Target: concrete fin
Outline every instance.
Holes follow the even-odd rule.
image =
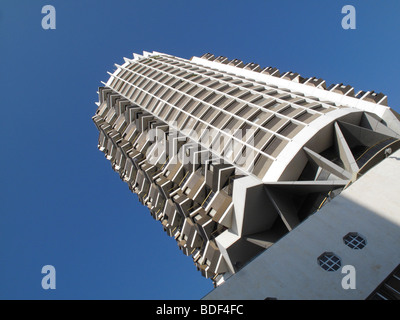
[[[346,141],[350,148],[359,145],[370,147],[382,141],[392,138],[391,136],[374,131],[355,125],[340,121],[337,122],[343,134]]]
[[[261,238],[250,237],[246,237],[246,240],[254,244],[267,249],[268,248],[274,244],[275,243]]]
[[[335,128],[336,144],[337,151],[341,160],[342,160],[344,166],[346,170],[352,173],[353,172],[358,172],[359,168],[349,146],[346,141],[341,130],[340,130],[339,126],[336,122],[334,125]]]
[[[231,228],[232,224],[233,208],[233,203],[231,203],[224,214],[221,218],[219,222],[218,223],[228,228]]]
[[[337,165],[331,161],[311,150],[306,147],[303,148],[310,160],[320,167],[335,175],[341,179],[348,180],[352,177],[351,173]]]
[[[297,215],[297,209],[284,193],[278,192],[270,188],[266,184],[265,188],[266,192],[272,203],[275,208],[280,216],[285,225],[288,229],[290,231],[297,226],[300,222]]]
[[[361,121],[361,126],[370,130],[372,130],[376,132],[390,136],[390,137],[399,138],[400,136],[395,132],[383,124],[371,114],[365,113],[364,112]]]
[[[278,224],[280,225],[274,225],[274,228],[271,229],[266,231],[252,234],[245,237],[246,240],[261,247],[266,249],[273,245],[275,243],[281,238],[288,232],[283,224]]]

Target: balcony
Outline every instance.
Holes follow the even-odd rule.
[[[231,60],[228,64],[229,65],[231,65],[239,68],[243,68],[244,66],[244,65],[243,61],[236,59]]]
[[[224,273],[228,271],[228,267],[215,242],[213,240],[209,241],[205,251],[202,256],[197,262],[198,270],[202,272],[202,275],[208,278],[212,278],[220,274]]]
[[[297,73],[291,72],[288,72],[284,73],[281,77],[281,78],[289,80],[296,82],[299,82],[300,80],[300,75]]]
[[[159,175],[154,181],[160,188],[164,197],[168,197],[170,196],[170,192],[168,192],[172,189],[173,185],[173,182],[162,175]]]
[[[184,176],[183,169],[183,165],[174,157],[168,164],[164,170],[163,175],[166,178],[176,184],[179,184],[182,180]]]
[[[216,227],[217,227],[217,223],[214,221],[212,219],[201,206],[200,209],[195,211],[194,213],[190,215],[190,216],[197,225],[200,233],[202,235],[203,239],[207,239],[207,240],[211,239],[213,235],[212,234]]]
[[[261,70],[261,68],[259,64],[253,63],[247,63],[244,67],[244,69],[252,70],[253,71],[260,72]]]
[[[326,89],[326,84],[325,80],[319,78],[313,77],[311,77],[307,79],[306,78],[304,84],[315,87],[319,88]]]
[[[195,248],[200,248],[202,243],[202,239],[197,229],[197,225],[193,222],[191,218],[187,217],[184,221],[181,231],[180,242],[183,248],[187,249],[187,250],[185,254],[188,255],[192,254]]]
[[[206,161],[205,168],[205,180],[207,185],[211,187],[214,192],[218,191],[224,187],[228,184],[229,177],[233,175],[235,171],[235,167],[228,164],[223,164],[213,163],[210,161]]]
[[[220,190],[217,194],[212,200],[207,210],[207,214],[212,218],[212,220],[228,228],[232,227],[231,226],[231,221],[233,210],[233,206],[232,199],[224,190]]]
[[[135,143],[134,142],[138,136],[139,132],[137,129],[135,124],[134,123],[130,123],[123,133],[122,136],[124,139],[131,143]]]
[[[162,220],[167,222],[165,224],[163,221],[163,225],[167,228],[175,228],[179,226],[182,219],[178,212],[177,212],[175,203],[170,199],[169,198],[166,202],[164,210],[164,220]]]
[[[137,151],[142,153],[144,155],[147,149],[150,145],[151,144],[149,140],[148,139],[147,132],[142,132],[139,137],[134,144],[134,147]]]
[[[205,194],[201,192],[203,190],[203,186],[205,185],[204,177],[197,172],[192,173],[190,177],[183,188],[183,193],[189,198],[196,202],[201,203],[204,198]]]
[[[209,53],[206,53],[202,55],[201,58],[212,61],[216,58],[215,57],[213,54]]]
[[[144,171],[139,170],[137,174],[137,178],[136,178],[134,191],[138,194],[140,200],[141,198],[142,200],[143,203],[143,200],[146,196],[149,190],[150,185],[150,181],[148,181],[143,172]]]
[[[185,194],[180,190],[179,190],[174,194],[173,199],[174,203],[175,203],[178,210],[185,216],[189,216],[190,212],[188,211],[192,208],[194,204],[192,200]]]
[[[353,87],[349,85],[344,85],[341,83],[342,84],[335,85],[331,87],[331,86],[327,89],[331,88],[330,91],[344,95],[354,97],[354,94],[355,92]]]
[[[137,170],[136,168],[130,159],[126,159],[128,160],[125,162],[124,174],[122,178],[123,178],[123,180],[129,183],[133,183],[136,179]]]
[[[278,77],[280,77],[280,74],[278,69],[273,67],[266,67],[262,69],[261,72],[262,73],[273,76]]]
[[[118,148],[116,153],[115,160],[116,161],[112,162],[112,166],[115,171],[120,173],[122,179],[123,174],[123,170],[125,166],[126,158],[121,148]]]
[[[370,91],[363,99],[364,100],[378,104],[380,104],[385,106],[389,105],[387,103],[387,96],[382,93],[375,93],[374,91]]]

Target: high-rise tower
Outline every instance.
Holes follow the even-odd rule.
[[[302,77],[295,72],[281,72],[277,69],[208,54],[188,60],[156,52],[145,52],[119,64],[99,92],[98,108],[93,119],[100,133],[98,146],[119,174],[170,236],[174,237],[183,253],[191,257],[203,276],[211,278],[217,287],[208,298],[253,297],[289,298],[293,296],[275,287],[260,268],[259,262],[276,277],[282,263],[284,272],[297,272],[296,264],[308,265],[302,259],[313,257],[314,266],[322,276],[341,267],[344,254],[338,254],[333,239],[336,234],[345,248],[364,245],[362,253],[375,244],[368,242],[369,234],[360,225],[376,224],[375,236],[380,233],[379,222],[393,220],[387,241],[398,241],[400,220],[391,206],[384,217],[372,210],[382,221],[372,214],[356,218],[351,212],[340,219],[334,210],[352,209],[352,205],[337,207],[346,196],[368,196],[367,204],[373,197],[361,188],[371,172],[385,163],[387,171],[400,146],[400,116],[387,106],[387,96],[371,91],[355,92],[351,86],[340,84],[327,85],[323,79]],[[235,296],[235,287],[244,286],[242,270],[252,270],[253,276],[247,273],[248,281],[265,281],[262,289],[254,287]],[[375,288],[394,267],[391,261],[367,288]],[[390,247],[384,255],[400,264],[400,255]],[[294,295],[305,283],[288,280],[294,288],[287,287]],[[327,240],[326,250],[308,252],[318,244]],[[331,212],[319,218],[324,210]],[[362,297],[372,293],[364,290]],[[358,222],[362,231],[356,229]]]

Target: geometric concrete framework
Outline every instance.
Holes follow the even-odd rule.
[[[400,189],[400,149],[386,158],[367,172],[350,186],[293,230],[250,262],[241,270],[203,298],[207,300],[226,299],[253,299],[257,300],[272,299],[284,300],[301,299],[350,299],[354,300],[369,299],[400,299],[400,251],[398,245],[400,241],[400,216],[399,212],[400,200],[398,193]],[[349,265],[354,267],[354,279],[355,289],[346,289],[342,286],[343,280],[349,273],[345,272]]]
[[[98,108],[93,120],[100,133],[98,147],[111,162],[113,168],[149,209],[152,216],[160,222],[165,232],[176,240],[179,248],[184,254],[192,257],[195,265],[202,275],[213,280],[216,289],[208,297],[218,298],[220,289],[226,299],[231,296],[228,288],[235,291],[235,286],[228,284],[258,259],[276,251],[284,239],[289,239],[327,208],[331,208],[345,192],[349,192],[370,172],[394,156],[400,147],[400,116],[387,105],[387,96],[370,91],[355,92],[351,86],[340,84],[327,86],[325,81],[314,77],[304,78],[294,72],[281,72],[277,69],[208,54],[188,60],[157,52],[145,52],[141,55],[134,54],[133,59],[125,58],[99,90]],[[368,235],[360,230],[348,230],[338,238],[344,247],[344,236],[350,244],[366,235],[368,244],[360,252],[366,252],[372,245]],[[327,248],[311,258],[319,269],[318,260],[326,267],[338,253]],[[292,250],[284,248],[272,258],[277,265]],[[264,271],[257,269],[253,277],[264,277]],[[266,297],[280,298],[272,290]],[[359,196],[363,197],[368,193],[364,190]],[[263,298],[255,293],[252,298]]]

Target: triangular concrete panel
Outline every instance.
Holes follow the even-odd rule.
[[[383,124],[376,118],[377,116],[373,114],[363,113],[363,116],[362,116],[360,125],[365,128],[387,135],[391,137],[398,138],[400,138],[400,135],[395,132]]]
[[[360,145],[370,147],[382,141],[392,138],[391,136],[374,131],[355,125],[340,121],[337,121],[345,139],[350,148]]]
[[[312,161],[320,167],[330,172],[336,176],[342,179],[351,179],[352,175],[346,169],[342,168],[331,161],[322,156],[317,153],[306,147],[303,148],[310,160]]]
[[[336,123],[334,124],[335,130],[335,138],[336,136],[335,144],[338,154],[346,170],[351,173],[360,171],[359,170],[359,168],[347,142],[338,124]]]

